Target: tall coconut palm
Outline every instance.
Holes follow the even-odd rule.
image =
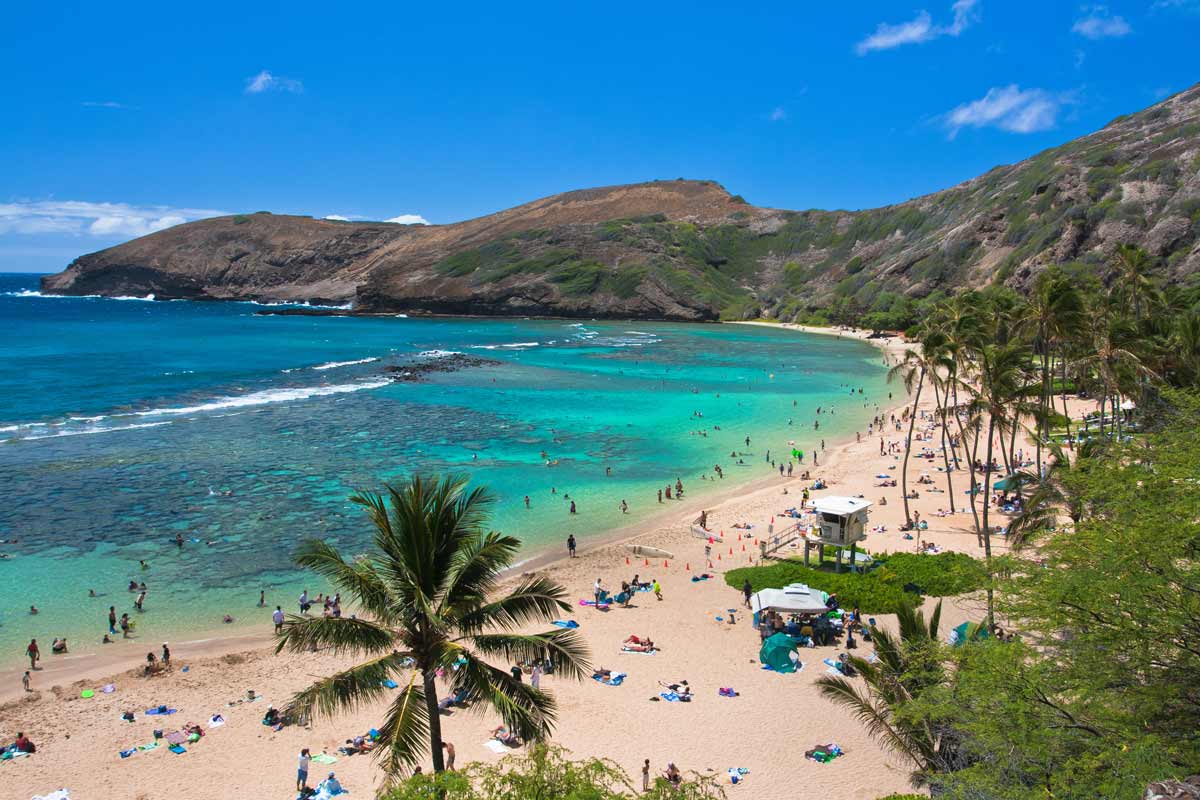
[[[1157,379],[1157,375],[1145,365],[1133,346],[1137,341],[1137,335],[1128,319],[1107,311],[1096,316],[1091,327],[1092,350],[1077,360],[1074,366],[1092,372],[1104,390],[1099,403],[1101,438],[1105,432],[1105,405],[1111,402],[1117,437],[1121,436],[1121,415],[1118,406],[1123,390],[1132,389],[1131,382],[1147,379]]]
[[[921,394],[927,377],[939,369],[944,358],[945,336],[939,331],[927,331],[920,341],[920,347],[906,350],[901,361],[889,371],[888,380],[901,376],[907,392],[913,395],[913,399],[902,465],[902,486],[903,502],[906,524],[912,525],[907,488],[907,471],[915,422],[917,418]]]
[[[977,384],[974,388],[981,412],[987,417],[986,449],[983,467],[983,487],[984,501],[980,533],[983,543],[989,577],[992,573],[992,544],[989,517],[990,504],[988,497],[992,488],[991,478],[993,471],[993,441],[995,432],[1007,430],[1009,425],[1018,425],[1023,399],[1026,392],[1026,375],[1029,368],[1029,353],[1024,347],[1016,344],[994,345],[988,344],[977,353]],[[988,628],[992,625],[994,617],[994,601],[993,592],[990,583],[987,590]]]
[[[575,632],[558,629],[543,633],[521,632],[528,624],[546,621],[570,609],[562,587],[544,577],[526,577],[509,593],[496,595],[500,573],[510,565],[520,546],[517,539],[483,528],[493,499],[482,487],[468,491],[465,478],[412,478],[403,485],[388,485],[384,494],[361,492],[350,499],[365,509],[374,527],[372,551],[347,561],[332,544],[314,539],[301,544],[295,561],[322,577],[355,601],[359,611],[354,617],[288,617],[276,649],[302,653],[316,647],[367,660],[319,680],[292,697],[288,713],[334,715],[391,695],[381,684],[388,679],[402,684],[384,714],[377,751],[390,781],[400,777],[428,751],[436,771],[444,769],[436,677],[440,670],[450,677],[450,689],[468,702],[488,704],[521,738],[542,741],[552,732],[557,706],[551,694],[514,679],[506,670],[492,666],[484,658],[502,658],[504,663],[551,656],[558,675],[577,679],[588,671],[586,650]]]
[[[1015,550],[1021,548],[1039,532],[1051,530],[1060,524],[1063,517],[1069,518],[1072,524],[1078,524],[1084,512],[1082,500],[1070,479],[1071,475],[1080,470],[1095,449],[1089,442],[1081,445],[1073,461],[1058,443],[1052,443],[1049,447],[1048,463],[1044,477],[1021,473],[1021,481],[1035,487],[1025,501],[1021,511],[1010,520],[1008,527],[1008,541]]]
[[[1036,352],[1040,355],[1041,383],[1039,400],[1040,412],[1037,417],[1036,462],[1039,473],[1042,467],[1042,445],[1053,410],[1053,396],[1050,365],[1052,355],[1061,345],[1079,332],[1085,320],[1083,299],[1075,285],[1061,270],[1051,269],[1040,274],[1035,282],[1022,316],[1022,325],[1031,332]]]
[[[1133,244],[1119,244],[1114,252],[1113,259],[1118,285],[1116,289],[1122,301],[1128,304],[1133,311],[1135,321],[1140,328],[1144,312],[1161,301],[1161,296],[1150,274],[1153,266],[1153,261],[1145,250]]]
[[[861,690],[851,678],[822,676],[815,682],[824,697],[850,710],[865,726],[872,737],[886,748],[908,759],[913,766],[912,782],[919,786],[927,774],[948,771],[955,760],[956,742],[928,720],[903,713],[903,706],[927,688],[944,681],[947,677],[939,653],[938,632],[941,610],[939,601],[927,623],[922,613],[904,605],[898,614],[899,636],[871,627],[877,660],[871,661],[851,655],[846,659],[864,681]]]

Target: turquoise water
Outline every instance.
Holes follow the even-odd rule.
[[[222,613],[262,626],[267,613],[255,608],[260,590],[290,611],[301,588],[324,588],[291,567],[289,554],[300,539],[319,535],[357,553],[370,536],[361,511],[347,503],[349,493],[418,471],[465,472],[497,494],[494,526],[521,537],[530,553],[560,546],[570,532],[581,542],[659,509],[655,491],[679,476],[692,496],[714,489],[699,477],[721,463],[727,484],[769,474],[765,451],[810,450],[855,430],[888,393],[880,353],[862,342],[755,327],[564,321],[255,316],[255,304],[39,297],[36,276],[0,274],[0,539],[18,539],[1,547],[0,660],[20,655],[29,637],[99,641],[109,604],[137,618],[139,637],[153,641],[219,628]],[[438,357],[447,350],[491,357],[500,364],[432,375],[424,384],[389,383],[382,366]],[[145,613],[135,615],[129,579],[148,583]],[[813,430],[816,406],[836,409]],[[578,514],[568,515],[566,493],[577,502]],[[740,466],[730,451],[746,452]]]

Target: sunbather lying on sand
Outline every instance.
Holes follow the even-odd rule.
[[[686,680],[675,683],[669,683],[658,681],[659,685],[670,690],[678,695],[681,701],[688,702],[692,697],[692,692]]]
[[[624,649],[639,652],[648,652],[655,649],[654,642],[648,637],[640,637],[632,635],[623,642]]]
[[[502,725],[493,730],[491,733],[492,738],[498,740],[503,744],[510,747],[517,747],[521,745],[521,738]]]

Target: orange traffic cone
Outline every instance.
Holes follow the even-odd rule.
[[[688,563],[685,563],[685,571],[690,571],[690,562],[686,562]]]
[[[721,554],[718,553],[718,560],[722,560],[722,558]]]
[[[648,567],[648,558],[646,559],[644,559],[644,566]]]
[[[669,564],[667,560],[664,560],[663,565],[664,568],[669,568]]]
[[[746,550],[744,543],[743,545],[742,543],[741,549],[744,553]]]
[[[729,551],[730,555],[733,555],[733,548],[731,547],[730,546]]]
[[[713,568],[713,565],[710,559],[708,562],[708,568],[711,569]]]
[[[753,541],[753,543],[756,547],[759,543],[756,537]]]
[[[626,565],[630,565],[630,560],[628,556],[626,558]]]

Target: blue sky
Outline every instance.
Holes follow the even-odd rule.
[[[796,209],[875,207],[935,191],[1080,135],[1200,80],[1193,63],[1200,34],[1200,0],[1144,0],[1098,4],[985,0],[905,0],[833,4],[793,3],[635,3],[458,4],[94,3],[19,4],[8,6],[0,66],[8,77],[0,88],[0,271],[56,271],[77,256],[177,222],[222,212],[266,210],[320,216],[453,222],[572,188],[679,177],[715,179],[754,204]]]

